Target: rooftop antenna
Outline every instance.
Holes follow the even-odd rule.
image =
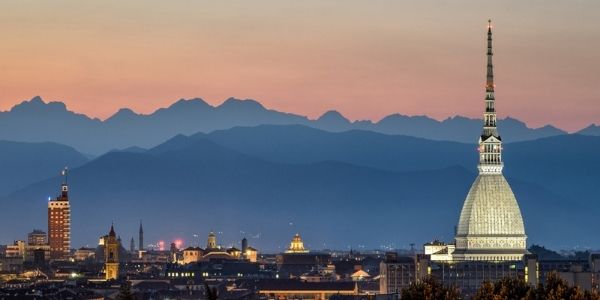
[[[62,169],[61,174],[64,178],[64,184],[67,185],[68,183],[68,167],[65,166],[63,170]]]

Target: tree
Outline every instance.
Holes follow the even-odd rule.
[[[531,289],[526,298],[528,300],[540,300],[544,299],[553,300],[567,299],[578,300],[599,300],[600,297],[596,291],[583,291],[579,286],[571,286],[564,280],[560,278],[556,272],[550,272],[547,277],[545,284],[539,284],[535,289]]]
[[[412,284],[406,288],[401,290],[401,299],[406,300],[452,300],[461,299],[460,292],[454,287],[447,287],[440,283],[436,281],[433,277],[429,276],[424,279]]]
[[[481,285],[473,299],[478,300],[489,300],[512,299],[525,299],[528,295],[532,287],[523,280],[518,278],[504,278],[494,283],[489,282],[485,282]]]
[[[206,300],[216,300],[218,299],[217,290],[214,286],[211,290],[207,283],[203,284],[205,285],[206,296]]]
[[[130,283],[126,281],[126,282],[122,284],[120,288],[119,293],[116,298],[116,299],[121,300],[135,300],[135,298],[131,292],[131,290]]]
[[[499,298],[498,297],[495,292],[495,286],[492,282],[486,281],[482,283],[482,284],[477,291],[477,292],[473,298],[475,300],[496,300]]]

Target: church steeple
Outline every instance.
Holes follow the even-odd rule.
[[[143,251],[144,249],[144,233],[142,223],[142,222],[140,219],[139,233],[138,237],[138,241],[139,245],[138,246],[138,250]]]
[[[498,133],[497,126],[497,119],[495,105],[493,63],[492,59],[493,55],[492,42],[492,29],[491,20],[488,20],[487,45],[487,65],[486,88],[484,119],[483,130],[479,140],[479,148],[480,156],[478,169],[481,174],[501,174],[503,166],[501,153],[502,147],[501,137]]]

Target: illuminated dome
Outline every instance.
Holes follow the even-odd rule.
[[[465,259],[474,260],[519,260],[526,251],[526,238],[523,220],[517,201],[508,183],[502,174],[480,174],[473,184],[466,198],[461,212],[456,235],[456,248],[454,255]]]
[[[302,240],[299,234],[296,234],[292,240],[288,249],[286,252],[287,253],[308,253],[309,251],[304,248],[304,245]]]

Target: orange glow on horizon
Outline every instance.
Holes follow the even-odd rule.
[[[0,110],[7,110],[17,103],[39,94],[46,100],[64,101],[70,110],[105,119],[125,106],[145,115],[183,98],[201,97],[214,106],[230,97],[255,99],[268,108],[316,118],[333,108],[352,120],[378,120],[390,114],[427,115],[439,120],[456,115],[479,118],[485,90],[478,87],[485,82],[486,33],[481,26],[490,14],[500,29],[495,31],[495,78],[502,88],[497,91],[498,112],[527,122],[532,128],[550,124],[572,131],[600,121],[599,90],[595,87],[600,61],[594,51],[600,47],[600,20],[594,14],[600,7],[600,2],[585,4],[557,3],[543,9],[514,0],[484,4],[463,0],[440,9],[437,3],[390,1],[292,1],[258,0],[251,5],[245,2],[129,1],[76,2],[59,0],[34,4],[21,1],[2,3],[0,7],[6,14],[0,21],[0,34],[4,37],[0,52],[0,91]],[[555,18],[562,22],[543,22]]]

